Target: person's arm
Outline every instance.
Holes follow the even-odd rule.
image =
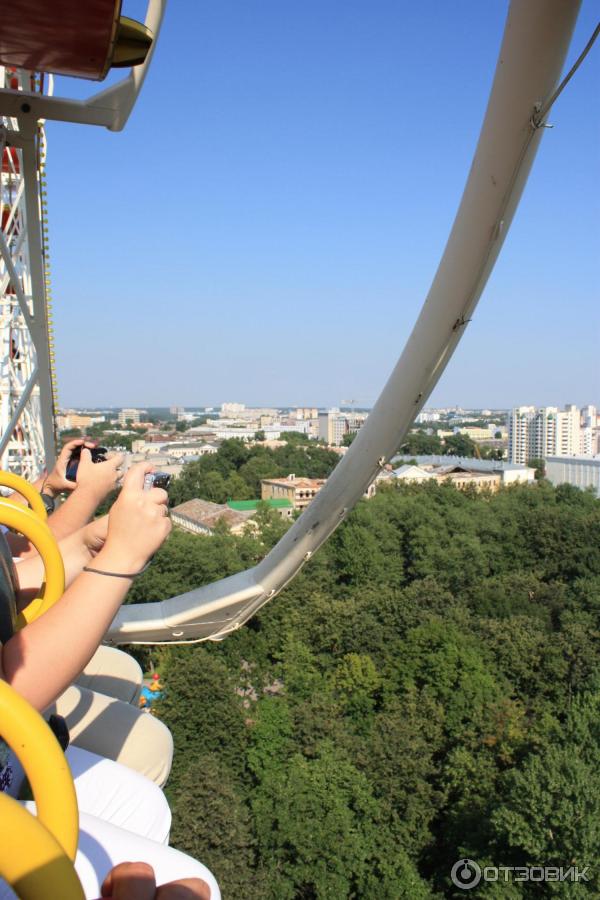
[[[2,648],[2,677],[38,710],[44,710],[78,676],[93,655],[122,602],[132,579],[87,572],[83,572],[49,611],[11,637]],[[144,475],[153,469],[151,463],[133,467],[125,478],[123,490],[110,512],[106,542],[93,561],[93,568],[101,571],[131,575],[140,571],[172,529],[167,508],[168,493],[159,489],[143,490]]]
[[[58,543],[65,569],[65,586],[68,587],[82,571],[83,567],[89,564],[91,559],[102,549],[107,535],[108,516],[102,516]],[[17,599],[17,607],[20,611],[39,594],[45,578],[44,562],[35,550],[24,558],[18,565],[19,593]]]
[[[81,439],[76,439],[65,444],[58,457],[54,468],[50,474],[40,478],[34,483],[34,487],[54,499],[62,493],[69,493],[68,497],[54,513],[49,516],[47,524],[57,540],[62,541],[84,526],[91,518],[99,505],[118,484],[120,474],[118,470],[123,461],[122,453],[112,455],[103,463],[93,463],[89,448],[93,448],[95,443]],[[25,559],[36,556],[36,552],[24,536],[8,533],[7,539],[13,555]],[[76,483],[66,478],[66,471],[72,452],[77,447],[82,447]],[[27,501],[15,491],[10,498],[26,505]]]

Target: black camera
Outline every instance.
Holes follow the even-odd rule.
[[[157,488],[161,488],[167,490],[171,479],[171,475],[164,472],[158,472],[154,473],[146,473],[144,480],[144,490],[148,490],[154,487]]]
[[[73,449],[66,471],[66,479],[75,482],[81,454],[82,446],[80,446]],[[95,447],[93,448],[85,448],[90,450],[93,463],[106,462],[108,450],[104,447]]]

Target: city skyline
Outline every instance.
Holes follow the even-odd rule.
[[[375,8],[334,2],[283,8],[269,0],[242,13],[233,3],[186,10],[185,20],[171,7],[139,102],[124,133],[48,123],[48,194],[58,372],[59,400],[64,405],[169,405],[172,397],[189,406],[200,396],[241,396],[249,404],[315,403],[325,408],[351,396],[363,407],[373,405],[408,337],[432,279],[457,208],[477,140],[499,48],[507,4],[482,5],[470,0],[455,9],[427,1],[415,8],[384,1]],[[557,102],[508,240],[464,339],[428,404],[503,407],[592,402],[600,393],[597,229],[600,207],[595,187],[598,53],[592,52]],[[567,63],[572,63],[594,28],[593,4],[584,2]],[[78,82],[74,93],[88,96],[91,86]],[[59,78],[55,93],[74,91]]]

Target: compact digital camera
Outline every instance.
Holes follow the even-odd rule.
[[[75,482],[81,454],[82,447],[80,446],[73,449],[66,471],[66,479]],[[93,463],[106,462],[108,450],[104,447],[96,447],[94,448],[86,448],[91,450],[90,451]]]
[[[154,473],[149,473],[145,475],[144,482],[144,490],[148,490],[153,487],[160,488],[167,490],[171,479],[171,475],[164,472],[158,472]]]

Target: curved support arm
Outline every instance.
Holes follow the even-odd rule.
[[[580,6],[579,0],[513,0],[510,6],[498,63],[480,138],[460,206],[438,270],[410,338],[377,403],[350,448],[310,506],[261,563],[248,571],[159,603],[125,606],[117,615],[107,637],[115,643],[142,643],[220,639],[242,624],[267,601],[278,593],[338,526],[380,470],[397,449],[442,374],[468,324],[505,239],[535,157],[543,131],[531,123],[535,112],[553,92],[560,76]]]

